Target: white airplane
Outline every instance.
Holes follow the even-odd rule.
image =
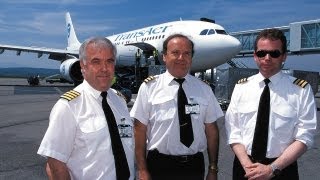
[[[199,21],[192,20],[182,21],[182,20],[155,25],[106,37],[116,45],[118,53],[116,66],[119,68],[123,67],[134,66],[136,62],[135,54],[139,48],[147,58],[151,56],[155,49],[159,52],[160,61],[163,63],[162,58],[162,45],[164,40],[170,35],[176,33],[180,33],[189,37],[194,43],[194,51],[193,62],[191,68],[191,72],[203,71],[215,67],[224,63],[231,59],[241,51],[241,44],[238,39],[228,34],[223,27],[217,24],[212,20],[203,18]],[[40,57],[44,54],[48,54],[50,59],[61,61],[60,70],[61,76],[71,82],[78,83],[82,81],[83,79],[80,69],[80,64],[78,58],[78,50],[81,45],[77,38],[69,12],[66,12],[66,25],[68,33],[68,45],[66,49],[59,49],[4,45],[0,44],[0,54],[7,50],[13,50],[17,52],[16,54],[19,55],[23,52],[28,52],[37,53],[38,57]]]

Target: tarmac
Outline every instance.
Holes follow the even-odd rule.
[[[26,79],[16,79],[0,78],[0,158],[0,180],[30,180],[40,180],[47,179],[44,168],[46,159],[40,156],[36,153],[48,125],[48,118],[51,109],[61,94],[74,87],[67,84],[47,84],[44,82],[40,82],[40,86],[29,87]],[[320,153],[319,149],[320,145],[320,131],[318,127],[314,146],[298,159],[300,180],[315,180],[320,178]],[[230,148],[226,143],[226,137],[224,129],[224,122],[222,117],[218,122],[220,133],[219,160],[218,165],[219,167],[218,180],[232,180],[232,173],[233,153]],[[316,95],[317,107],[320,108],[320,96],[319,93]],[[319,127],[320,110],[317,113]],[[133,102],[128,103],[129,110]]]

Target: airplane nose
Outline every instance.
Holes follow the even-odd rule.
[[[242,47],[242,45],[240,41],[236,38],[230,35],[229,41],[229,45],[233,48],[230,48],[234,51],[235,55],[239,53],[241,51]]]

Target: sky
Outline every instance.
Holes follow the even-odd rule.
[[[158,1],[142,0],[48,0],[0,0],[0,44],[54,48],[64,49],[67,44],[67,32],[65,26],[65,13],[70,12],[77,36],[80,42],[92,36],[107,36],[153,25],[178,20],[197,20],[204,17],[215,19],[216,23],[224,27],[227,32],[234,32],[274,27],[287,26],[292,22],[296,22],[320,19],[320,0],[289,0],[285,1],[273,0],[264,1],[248,0],[165,0]],[[59,68],[61,62],[50,60],[45,56],[38,58],[36,54],[22,52],[20,56],[16,56],[15,51],[5,51],[0,57],[0,67],[22,67]],[[288,56],[285,67],[293,69],[311,71],[320,71],[320,55],[316,55],[306,56]],[[255,68],[252,57],[247,59],[237,59],[248,66]]]

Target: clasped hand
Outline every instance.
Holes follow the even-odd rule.
[[[265,165],[260,163],[255,163],[250,165],[246,167],[245,168],[245,173],[246,171],[245,177],[249,179],[247,180],[264,180],[271,179],[273,175],[271,167],[269,165]]]

